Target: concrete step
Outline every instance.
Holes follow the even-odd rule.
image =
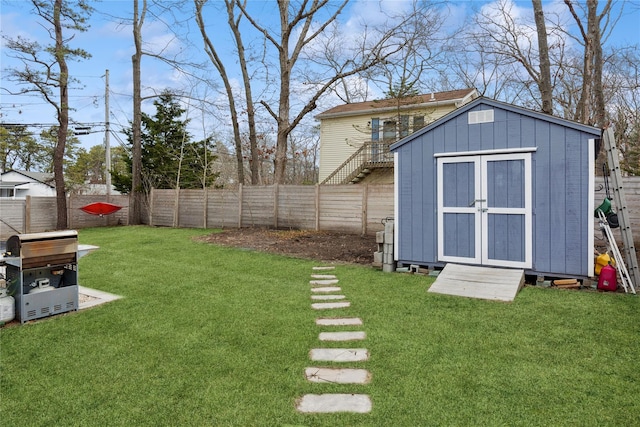
[[[348,362],[365,361],[369,359],[369,353],[367,349],[361,348],[332,348],[328,349],[322,348],[319,348],[310,350],[309,356],[312,361]]]
[[[371,379],[371,375],[368,370],[364,369],[336,368],[309,367],[305,369],[305,376],[307,380],[311,382],[326,383],[351,384],[365,384],[369,383]]]
[[[366,337],[366,333],[363,331],[350,331],[346,332],[321,332],[319,335],[319,341],[345,341],[364,340]]]
[[[360,318],[317,318],[316,321],[316,325],[323,326],[354,326],[364,324]]]
[[[343,412],[366,413],[370,412],[372,408],[372,403],[369,395],[359,394],[307,394],[298,400],[296,404],[297,411],[305,413],[330,413]]]
[[[350,306],[350,302],[332,302],[330,303],[315,303],[311,304],[312,308],[316,310],[331,309],[345,308]]]

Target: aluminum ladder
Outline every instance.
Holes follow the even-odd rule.
[[[631,281],[636,284],[640,284],[640,273],[632,233],[628,208],[622,184],[622,177],[619,159],[619,153],[615,141],[613,127],[609,127],[603,130],[603,142],[607,157],[607,161],[609,166],[613,192],[613,196],[621,234],[624,254],[627,262],[627,267]]]

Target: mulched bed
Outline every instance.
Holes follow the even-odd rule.
[[[198,238],[199,240],[214,244],[248,249],[334,263],[348,263],[370,265],[373,261],[373,254],[377,249],[375,235],[363,235],[321,231],[297,230],[278,230],[262,228],[236,228],[234,229],[226,229],[221,232]]]

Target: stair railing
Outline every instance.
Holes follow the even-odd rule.
[[[393,155],[389,150],[390,142],[381,142],[367,141],[346,160],[333,172],[319,184],[342,184],[349,183],[365,169],[369,167],[373,168],[378,167],[388,167],[393,165]]]

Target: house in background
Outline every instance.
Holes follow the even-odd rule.
[[[320,123],[319,181],[322,184],[343,184],[360,182],[366,178],[367,182],[393,183],[393,157],[389,152],[389,145],[411,134],[479,96],[477,89],[463,89],[415,96],[398,99],[390,99],[344,104],[325,111],[316,116]]]
[[[3,172],[0,176],[0,198],[23,199],[27,196],[39,196],[50,197],[56,195],[54,183],[54,177],[52,173],[47,173],[20,171],[12,171]]]

